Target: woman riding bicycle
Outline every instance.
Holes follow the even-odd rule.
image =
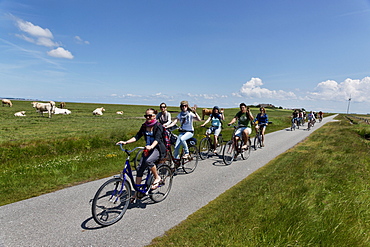
[[[160,110],[162,111],[157,114],[156,118],[163,126],[167,128],[167,127],[171,122],[171,115],[167,110],[167,105],[165,103],[161,103],[160,106]]]
[[[166,148],[162,138],[163,128],[161,124],[157,124],[156,115],[156,110],[149,108],[146,112],[144,116],[146,120],[142,125],[140,129],[135,136],[126,141],[120,141],[115,144],[122,144],[124,145],[135,142],[144,136],[146,143],[143,155],[140,161],[140,166],[137,172],[136,180],[136,184],[141,184],[144,171],[149,166],[152,173],[154,177],[154,181],[151,187],[153,190],[157,188],[161,180],[160,176],[158,175],[156,166],[155,162],[162,158],[166,157]],[[132,198],[135,199],[135,196]]]
[[[254,118],[248,106],[248,109],[245,103],[241,103],[240,106],[240,110],[231,121],[228,125],[232,125],[234,123],[238,120],[238,122],[239,128],[236,130],[235,135],[235,142],[236,144],[241,137],[242,139],[244,144],[241,149],[245,149],[249,146],[247,145],[249,137],[249,136],[252,132],[251,124],[254,119]]]
[[[211,127],[206,130],[206,135],[208,136],[214,133],[214,151],[215,155],[217,153],[216,148],[217,150],[218,140],[218,136],[220,135],[222,127],[222,122],[224,119],[224,117],[223,112],[221,112],[219,107],[218,106],[214,106],[212,110],[212,112],[209,117],[201,126],[204,127],[207,123],[211,121]]]
[[[257,132],[260,127],[261,131],[262,147],[264,147],[265,133],[266,126],[268,125],[268,116],[264,107],[261,107],[260,110],[260,114],[259,112],[254,120],[254,123],[258,123],[255,127],[255,128]]]
[[[196,106],[192,109],[190,109],[188,105],[188,101],[181,101],[180,106],[181,111],[173,122],[166,127],[170,128],[175,125],[179,120],[181,125],[180,130],[179,128],[180,133],[175,144],[175,150],[174,155],[176,159],[179,159],[180,149],[182,145],[184,148],[184,154],[183,158],[186,159],[189,157],[189,150],[186,141],[187,140],[194,136],[193,119],[195,119],[200,122],[200,118],[199,116],[196,112]]]

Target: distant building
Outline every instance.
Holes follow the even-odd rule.
[[[260,104],[256,106],[258,107],[271,108],[276,108],[274,105],[270,104]]]

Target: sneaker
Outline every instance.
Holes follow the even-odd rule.
[[[185,154],[184,154],[182,158],[184,159],[188,159],[189,158],[189,154],[187,153]]]

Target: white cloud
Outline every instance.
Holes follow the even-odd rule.
[[[53,39],[53,36],[50,30],[46,28],[44,29],[39,26],[34,25],[30,22],[19,19],[17,19],[16,22],[20,30],[27,33],[32,36],[37,37],[43,37],[51,39]]]
[[[342,82],[338,84],[336,81],[330,80],[319,83],[315,88],[313,92],[308,92],[306,99],[313,100],[323,100],[342,101],[346,101],[351,97],[353,102],[370,102],[370,77],[366,77],[360,80],[358,79],[351,79],[349,78]]]
[[[50,56],[61,58],[73,59],[74,57],[70,52],[61,47],[61,43],[53,40],[54,38],[52,32],[47,28],[43,28],[32,23],[21,19],[16,17],[14,17],[16,25],[20,31],[25,32],[21,34],[16,34],[16,37],[20,38],[28,42],[42,46],[49,47],[59,47],[46,53]]]
[[[52,50],[46,53],[48,54],[48,55],[53,57],[62,58],[73,59],[74,57],[69,51],[64,49],[65,48],[59,47],[57,48]]]
[[[251,80],[245,83],[240,90],[240,94],[236,93],[235,92],[234,96],[242,96],[252,98],[274,99],[284,100],[295,99],[298,97],[292,92],[288,92],[281,90],[275,91],[277,90],[270,90],[266,88],[265,88],[260,87],[263,85],[262,80],[259,78],[251,78]]]
[[[77,36],[74,37],[74,38],[78,44],[90,44],[90,42],[88,41],[83,40],[81,37]]]
[[[45,29],[35,25],[30,22],[22,20],[23,19],[16,18],[16,24],[20,30],[27,34],[16,34],[16,36],[25,40],[26,41],[39,45],[49,47],[53,47],[61,45],[59,44],[54,42],[53,39],[53,35],[49,29],[45,28]]]

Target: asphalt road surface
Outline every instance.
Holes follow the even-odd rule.
[[[148,200],[140,202],[129,208],[123,218],[115,224],[107,227],[102,227],[96,224],[91,215],[91,205],[89,201],[103,182],[109,178],[83,184],[15,203],[0,207],[0,247],[27,246],[144,246],[150,243],[153,238],[161,235],[184,220],[191,214],[207,204],[219,195],[236,184],[280,154],[291,148],[324,124],[333,120],[334,116],[324,118],[321,123],[316,123],[313,129],[307,131],[307,124],[302,128],[292,131],[286,129],[266,135],[265,147],[256,151],[252,151],[249,159],[245,161],[240,158],[229,166],[225,166],[220,158],[214,156],[198,163],[196,170],[190,174],[180,174],[174,177],[172,189],[167,199],[159,203],[152,203]]]

